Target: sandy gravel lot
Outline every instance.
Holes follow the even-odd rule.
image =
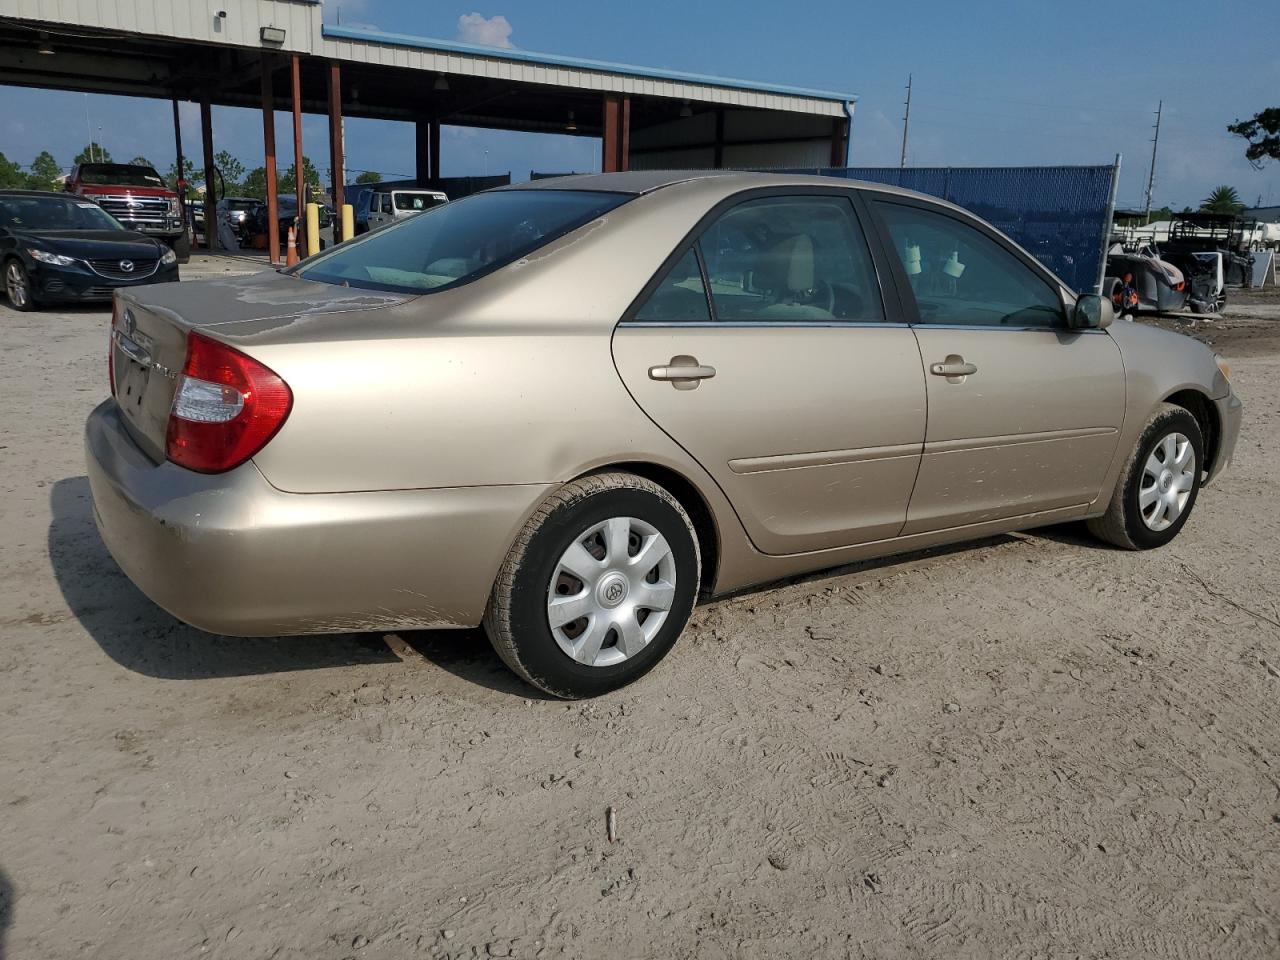
[[[1057,528],[858,566],[705,606],[668,660],[639,685],[588,704],[547,701],[509,675],[478,633],[245,640],[201,635],[151,606],[116,569],[94,531],[79,439],[84,417],[106,392],[105,311],[90,308],[21,316],[0,306],[0,950],[2,958],[167,958],[638,957],[915,957],[1262,958],[1280,955],[1280,298],[1270,298],[1226,322],[1195,330],[1234,360],[1247,417],[1234,468],[1204,493],[1186,532],[1167,550],[1137,556],[1098,546],[1075,528]],[[618,843],[605,840],[607,807],[617,810]]]

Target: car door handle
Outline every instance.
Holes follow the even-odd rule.
[[[695,389],[701,380],[713,378],[717,375],[713,366],[699,364],[696,358],[688,355],[679,355],[672,358],[668,364],[650,367],[648,371],[649,378],[656,381],[670,381],[675,389],[684,390]]]
[[[976,373],[978,368],[975,364],[965,361],[963,357],[958,355],[949,355],[944,362],[935,363],[930,366],[930,372],[934,375],[946,377],[950,380],[954,378],[958,378],[952,382],[959,382],[959,379]]]

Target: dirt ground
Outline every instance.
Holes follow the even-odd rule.
[[[145,958],[665,957],[920,957],[1253,958],[1280,957],[1280,297],[1238,298],[1228,319],[1187,330],[1232,357],[1247,416],[1233,469],[1205,492],[1185,533],[1162,551],[1134,555],[1096,545],[1077,528],[1056,528],[845,569],[704,606],[667,661],[639,685],[590,703],[550,702],[512,678],[477,632],[249,640],[207,636],[176,622],[139,595],[110,559],[94,530],[80,442],[83,419],[106,392],[104,309],[0,315],[0,950],[9,960]],[[606,841],[607,808],[616,810],[617,843]]]

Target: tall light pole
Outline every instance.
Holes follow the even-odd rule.
[[[907,156],[908,136],[912,89],[912,75],[909,74],[906,97],[902,143],[900,162],[900,169],[905,168]]]
[[[1149,223],[1152,205],[1154,178],[1155,173],[1158,143],[1162,111],[1162,99],[1158,104],[1158,108],[1156,112],[1155,132],[1152,140],[1153,144],[1149,177],[1146,193],[1146,198],[1144,219]]]

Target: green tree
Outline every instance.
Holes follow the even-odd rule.
[[[1206,212],[1232,215],[1240,213],[1245,207],[1235,188],[1228,185],[1221,185],[1213,190],[1211,194],[1202,202],[1200,209]]]
[[[356,184],[376,184],[382,182],[382,175],[376,171],[363,171],[356,179]]]
[[[184,157],[182,170],[180,176],[176,159],[170,166],[165,178],[168,184],[177,192],[179,178],[187,183],[186,196],[187,201],[196,199],[199,195],[195,188],[198,181],[194,161],[188,157]]]
[[[81,150],[75,157],[73,161],[74,164],[97,162],[113,162],[109,152],[95,141],[94,141]]]
[[[1236,122],[1227,126],[1227,131],[1247,140],[1249,144],[1245,152],[1246,157],[1256,169],[1261,169],[1267,160],[1280,160],[1280,106],[1261,110],[1248,120]]]
[[[150,167],[155,167],[145,156],[137,156],[128,162],[132,165]]]
[[[320,178],[319,173],[309,157],[303,157],[304,184],[309,188],[308,195],[320,191]],[[282,194],[292,194],[296,192],[295,168],[291,166],[278,177],[278,191]]]
[[[266,173],[265,168],[260,166],[248,171],[241,185],[241,191],[244,196],[262,199],[266,199]]]
[[[60,188],[59,178],[61,174],[61,170],[55,158],[47,151],[42,151],[33,161],[30,166],[30,172],[27,177],[27,184],[30,189],[52,191]]]
[[[0,152],[0,188],[20,188],[26,186],[26,179],[18,164],[8,159]]]
[[[214,157],[215,164],[221,173],[225,189],[225,195],[232,195],[240,193],[246,170],[243,164],[226,150],[221,150]]]

